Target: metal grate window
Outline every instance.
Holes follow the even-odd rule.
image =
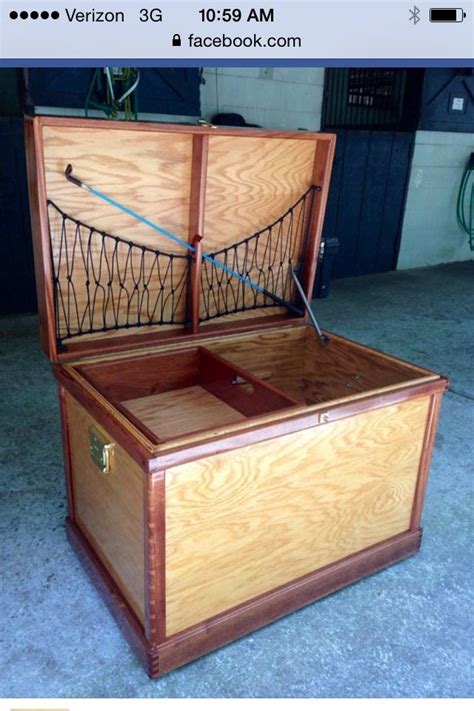
[[[414,130],[417,126],[422,84],[422,71],[418,70],[350,68],[352,69],[327,69],[325,77],[325,98],[323,112],[323,128],[354,128],[378,130]]]
[[[397,76],[394,70],[376,70],[368,74],[366,70],[354,69],[356,70],[349,70],[347,103],[351,106],[365,106],[373,108],[391,111],[396,108],[397,90]]]

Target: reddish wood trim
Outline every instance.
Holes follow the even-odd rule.
[[[315,411],[262,425],[257,425],[249,421],[249,427],[234,433],[210,438],[205,441],[189,443],[185,446],[177,444],[176,448],[170,448],[152,457],[149,462],[149,471],[156,471],[166,469],[213,455],[222,453],[317,426],[323,426],[328,423],[402,402],[412,398],[445,391],[445,379],[441,379],[411,386],[403,385],[395,390],[350,401],[334,405],[322,406]]]
[[[67,372],[58,366],[53,367],[55,377],[68,393],[81,405],[86,409],[91,416],[96,419],[99,423],[118,444],[124,448],[127,452],[146,472],[150,472],[149,465],[149,459],[152,452],[142,445],[139,440],[114,417],[113,412],[106,409],[98,402],[83,388],[75,381],[71,378]]]
[[[426,491],[428,477],[434,445],[442,398],[442,393],[437,393],[432,395],[430,407],[428,414],[420,462],[419,471],[414,499],[411,520],[410,529],[415,530],[419,528]]]
[[[24,124],[28,185],[31,219],[36,286],[39,316],[40,320],[40,338],[42,349],[53,362],[57,360],[56,327],[56,321],[53,288],[53,278],[51,252],[51,247],[49,239],[49,223],[47,208],[42,129],[40,124],[34,120],[26,119]]]
[[[189,240],[195,248],[194,259],[191,270],[190,288],[188,296],[189,310],[188,319],[191,323],[191,333],[196,334],[199,330],[202,254],[202,246],[201,241],[204,234],[205,208],[209,137],[201,133],[195,133],[193,137],[190,200],[189,229]]]
[[[177,353],[144,356],[140,374],[150,373],[150,366],[165,374],[180,375],[174,382],[168,378],[162,389],[163,392],[199,383],[211,393],[225,402],[243,415],[250,418],[294,406],[302,406],[303,404],[281,391],[234,364],[201,346],[196,348],[183,350]],[[89,367],[77,367],[80,373],[98,393],[102,395],[114,408],[130,421],[153,445],[158,445],[164,441],[134,415],[121,401],[124,397],[124,392],[119,400],[120,391],[113,393],[111,387],[107,388],[102,385],[98,373],[95,378],[90,378],[90,371],[111,370],[104,364],[94,364]],[[254,386],[254,392],[250,393],[233,384],[233,376],[239,376]],[[145,396],[159,390],[153,387],[153,381],[148,380],[148,386],[144,395],[138,391],[125,399],[132,399]],[[192,430],[191,434],[206,433],[207,429]],[[131,386],[133,375],[128,374],[127,389]],[[122,361],[119,367],[123,369],[127,363]],[[181,375],[184,369],[186,376]]]
[[[190,312],[191,330],[192,334],[198,334],[200,327],[200,305],[201,283],[202,261],[203,248],[202,247],[202,238],[200,235],[196,235],[193,241],[193,246],[195,247],[194,260],[191,267],[191,286],[189,294],[190,302]]]
[[[193,134],[193,145],[191,175],[190,210],[189,225],[189,241],[193,240],[196,235],[204,235],[205,204],[208,156],[209,136],[202,134]]]
[[[137,121],[133,122],[119,122],[103,119],[61,117],[44,115],[36,117],[32,120],[40,126],[48,126],[84,128],[131,131],[147,131],[151,132],[211,136],[215,135],[226,136],[251,137],[266,137],[270,138],[308,140],[324,142],[333,140],[334,135],[325,133],[301,131],[285,131],[268,129],[246,128],[234,128],[217,126],[213,127],[204,126]]]
[[[120,382],[113,388],[109,375],[118,369],[112,364],[96,363],[89,366],[78,366],[76,371],[114,408],[125,417],[154,445],[159,445],[162,440],[128,409],[122,400],[142,397],[160,391],[164,392],[197,383],[247,417],[257,416],[293,406],[302,406],[302,403],[243,369],[201,346],[196,348],[182,350],[178,353],[139,356],[118,364],[121,373],[124,367],[134,361],[139,364],[133,372],[129,372],[125,389]],[[233,384],[233,376],[239,376],[254,386],[254,392],[250,393]],[[165,381],[159,391],[149,373],[154,370],[165,375]],[[106,372],[108,385],[101,382],[101,375]],[[134,377],[140,377],[140,385],[146,384],[145,388],[139,386]]]
[[[151,645],[163,642],[166,636],[165,598],[165,585],[165,472],[158,472],[146,478],[144,495],[145,499],[145,571],[146,575],[145,590],[146,638]]]
[[[66,521],[66,531],[68,540],[90,578],[106,604],[109,610],[143,665],[148,669],[148,647],[143,628],[140,622],[128,603],[122,595],[118,587],[88,541],[77,524],[73,522],[67,516]]]
[[[368,548],[254,599],[170,639],[155,652],[159,660],[159,673],[163,674],[275,620],[407,557],[416,554],[421,544],[421,530],[413,532],[406,532]]]
[[[193,345],[177,350],[149,351],[145,353],[130,352],[127,357],[119,360],[110,359],[77,364],[73,367],[81,376],[109,400],[124,401],[154,394],[168,390],[195,385],[198,378],[198,357],[199,347]],[[125,382],[123,376],[124,368],[127,368],[127,378]],[[159,388],[157,381],[159,375]]]
[[[152,445],[157,445],[160,443],[160,439],[140,420],[123,404],[109,393],[97,382],[92,381],[87,375],[81,373],[86,380],[91,384],[94,389],[108,401],[113,408],[130,421],[130,423],[148,439]],[[98,403],[97,407],[106,412]],[[78,395],[76,399],[80,399]]]
[[[199,379],[201,384],[211,393],[225,402],[242,414],[247,417],[257,416],[290,407],[303,405],[304,403],[298,401],[270,384],[263,381],[255,375],[215,354],[204,347],[199,347],[199,366],[200,372]],[[233,380],[236,376],[253,386],[253,392],[242,389],[238,384],[234,384]]]
[[[314,282],[319,258],[320,245],[329,190],[336,142],[336,136],[332,136],[330,140],[315,146],[315,156],[312,180],[312,184],[321,187],[321,191],[314,193],[312,215],[309,230],[307,253],[304,257],[304,265],[303,285],[307,298],[311,302]]]
[[[259,318],[236,320],[232,321],[201,325],[199,334],[194,334],[180,330],[175,330],[163,333],[155,333],[137,334],[133,336],[113,337],[84,342],[76,342],[65,346],[65,350],[58,353],[56,362],[65,363],[82,358],[101,355],[112,355],[126,351],[131,351],[158,345],[176,345],[189,342],[191,346],[193,342],[206,336],[214,337],[261,331],[270,328],[304,325],[304,318],[289,317],[285,315],[277,315]]]
[[[32,139],[27,141],[30,169],[30,192],[33,211],[34,245],[35,244],[38,293],[40,306],[42,341],[43,348],[53,362],[66,362],[72,357],[105,353],[160,343],[177,342],[188,336],[196,336],[199,329],[204,333],[237,333],[267,325],[264,314],[261,319],[235,320],[199,327],[200,267],[200,253],[193,269],[193,287],[188,289],[188,313],[192,327],[160,333],[145,333],[132,336],[89,339],[85,335],[82,342],[58,346],[56,339],[56,323],[49,238],[43,147],[43,127],[84,128],[129,131],[146,131],[188,135],[192,138],[193,150],[190,195],[189,230],[190,239],[204,234],[204,218],[208,147],[213,136],[255,137],[311,141],[315,144],[316,164],[320,157],[328,154],[328,146],[333,146],[334,136],[321,133],[269,131],[261,129],[247,129],[217,128],[136,122],[132,125],[99,119],[80,119],[46,116],[27,120],[27,127]],[[315,262],[314,256],[319,248],[321,224],[315,222],[315,239],[310,234],[309,261]],[[316,179],[321,182],[319,172],[315,171]],[[286,316],[287,323],[297,320]],[[316,197],[316,206],[320,201],[320,193]]]
[[[382,569],[417,552],[421,542],[421,529],[400,534],[260,596],[170,638],[163,643],[154,645],[147,642],[140,624],[114,582],[77,526],[67,519],[68,538],[84,566],[131,645],[151,677],[156,677],[249,633],[256,629]]]
[[[130,421],[132,425],[142,432],[143,435],[154,445],[159,445],[160,441],[159,437],[151,430],[125,406],[110,397],[105,395],[113,407],[114,407],[125,417]]]
[[[63,450],[65,471],[65,482],[68,507],[68,511],[69,519],[74,522],[75,518],[74,493],[73,487],[72,468],[70,441],[69,415],[66,402],[66,390],[60,385],[58,385],[61,428]]]
[[[56,378],[73,397],[88,410],[91,414],[130,455],[146,471],[150,473],[165,470],[171,467],[208,456],[316,426],[407,400],[413,397],[444,392],[447,386],[446,378],[441,378],[411,385],[403,384],[387,392],[376,394],[367,393],[367,396],[332,405],[328,403],[306,413],[291,416],[288,412],[282,412],[282,419],[265,424],[259,424],[249,420],[245,427],[239,431],[207,438],[196,441],[177,441],[175,445],[163,449],[163,445],[156,445],[147,437],[142,443],[138,437],[139,432],[143,437],[142,426],[135,428],[136,434],[123,424],[117,416],[122,413],[110,403],[110,409],[106,407],[87,391],[61,366],[56,365],[52,368]]]

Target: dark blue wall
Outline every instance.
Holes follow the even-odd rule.
[[[25,162],[23,120],[19,118],[0,118],[0,222],[1,228],[0,251],[0,314],[21,313],[36,310],[36,301],[29,207]]]
[[[435,131],[474,132],[474,77],[472,69],[436,69],[426,69],[423,91],[419,129]],[[450,110],[453,97],[464,97],[465,112],[458,112]]]
[[[192,116],[200,116],[200,80],[198,68],[164,68],[162,69],[141,69],[140,74],[140,81],[137,91],[139,112]],[[94,69],[42,69],[28,69],[29,103],[35,106],[41,106],[84,109],[88,91],[94,75]]]

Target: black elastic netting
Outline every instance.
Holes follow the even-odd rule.
[[[277,220],[253,235],[229,247],[209,254],[233,270],[254,282],[260,287],[292,304],[297,301],[294,281],[292,277],[292,269],[302,267],[298,260],[300,256],[305,254],[310,220],[314,199],[314,193],[320,189],[316,186],[311,186],[306,193]],[[201,282],[201,322],[220,316],[258,308],[275,307],[275,303],[271,298],[211,263],[203,259]]]
[[[186,325],[186,298],[191,265],[195,258],[190,254],[174,254],[140,245],[97,229],[66,214],[52,200],[47,201],[48,206],[54,293],[58,343],[80,335],[128,328],[169,324]],[[201,283],[201,321],[248,310],[276,306],[268,292],[294,305],[298,301],[291,273],[294,268],[301,268],[300,256],[305,254],[315,194],[320,188],[312,185],[278,220],[251,236],[231,246],[208,255],[266,290],[266,295],[207,260],[202,260]]]
[[[68,215],[49,199],[48,206],[53,268],[53,280],[58,342],[75,336],[118,329],[144,326],[185,323],[185,308],[186,288],[192,256],[188,255],[177,255],[139,245],[99,230]]]

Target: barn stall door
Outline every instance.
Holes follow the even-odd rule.
[[[323,129],[337,134],[338,140],[327,214],[323,238],[337,237],[340,243],[338,254],[333,263],[332,277],[339,278],[395,269],[414,139],[419,119],[424,70],[388,68],[350,68],[346,69],[327,69],[325,73],[325,89],[322,120]]]
[[[323,238],[338,237],[340,245],[338,253],[333,263],[332,278],[339,278],[392,270],[396,264],[414,137],[414,132],[368,131],[360,130],[332,129],[337,135],[336,153]]]

